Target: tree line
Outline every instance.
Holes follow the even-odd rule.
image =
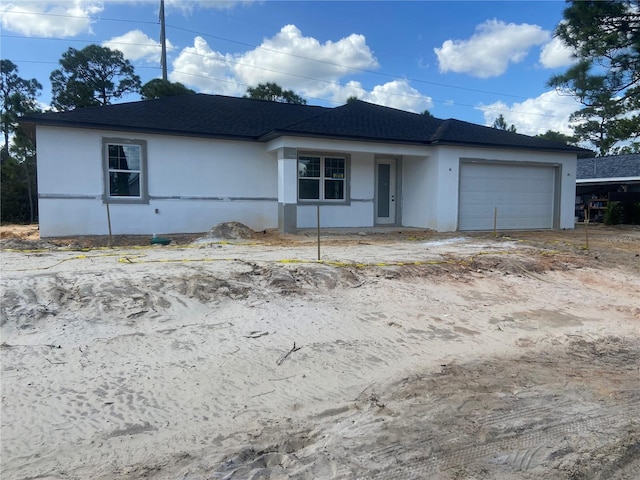
[[[576,61],[566,72],[551,77],[548,84],[562,94],[578,99],[582,107],[571,115],[570,119],[575,125],[573,135],[569,136],[551,130],[538,136],[563,143],[590,145],[600,155],[640,152],[640,65],[640,0],[609,0],[605,1],[570,1],[554,34],[575,50]],[[51,108],[60,111],[110,104],[132,94],[139,94],[143,100],[196,93],[180,83],[155,78],[143,85],[131,64],[120,51],[97,45],[90,45],[80,50],[70,47],[59,61],[60,67],[50,74],[52,90]],[[0,63],[0,100],[3,141],[1,153],[0,218],[1,222],[33,222],[37,220],[37,195],[35,149],[30,138],[20,129],[18,121],[21,116],[41,111],[37,101],[42,85],[35,79],[20,78],[17,65],[4,58]],[[273,82],[248,88],[244,97],[305,105],[306,100],[291,90],[285,90]],[[494,122],[493,127],[514,132],[516,127],[507,123],[501,114]],[[350,97],[347,102],[355,101],[357,97]],[[426,110],[423,115],[432,115]]]
[[[575,62],[566,72],[552,76],[546,85],[554,88],[562,95],[570,96],[578,100],[582,107],[571,115],[569,120],[573,123],[573,135],[569,136],[550,131],[538,136],[567,143],[589,145],[599,156],[634,153],[640,153],[640,51],[640,0],[588,0],[582,1],[570,1],[554,34],[575,51]],[[508,126],[501,114],[494,122],[493,127],[512,131],[516,130],[514,125]]]

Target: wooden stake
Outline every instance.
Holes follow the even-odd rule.
[[[590,222],[590,218],[588,216],[585,221],[585,228],[586,246],[586,250],[589,250],[589,231],[588,227]]]
[[[112,248],[112,229],[110,215],[110,209],[109,204],[107,201],[106,206],[108,223],[109,239],[108,246]]]
[[[497,207],[494,207],[494,224],[493,228],[494,232],[494,237],[497,237]]]
[[[318,204],[317,209],[317,259],[319,262],[321,258],[320,241],[320,207]]]

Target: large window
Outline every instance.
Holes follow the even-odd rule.
[[[347,162],[345,157],[325,156],[317,156],[309,155],[307,156],[299,156],[298,161],[298,199],[304,201],[313,201],[344,202],[346,199],[345,187]]]
[[[136,141],[112,139],[103,140],[105,160],[105,183],[106,197],[110,200],[124,202],[142,202],[147,200],[146,195],[145,173],[146,159],[146,144],[142,141]]]

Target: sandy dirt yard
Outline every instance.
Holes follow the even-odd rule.
[[[589,249],[584,225],[573,231],[513,232],[507,234],[437,234],[425,231],[323,232],[320,263],[313,231],[285,237],[269,231],[248,239],[192,243],[196,236],[174,236],[172,246],[149,246],[149,238],[118,237],[113,248],[98,248],[105,238],[40,240],[34,227],[1,230],[1,466],[3,479],[535,479],[640,479],[640,228],[589,226]]]

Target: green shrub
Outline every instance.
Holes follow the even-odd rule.
[[[604,214],[604,223],[607,225],[618,225],[622,223],[622,208],[619,202],[609,202],[606,207]]]
[[[631,224],[636,225],[640,225],[640,202],[635,202],[631,207],[631,212],[629,216],[630,218]]]

